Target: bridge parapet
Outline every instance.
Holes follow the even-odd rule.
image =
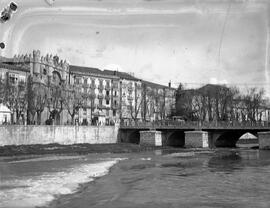
[[[136,122],[122,123],[120,124],[120,128],[125,129],[133,128],[134,129],[162,129],[166,128],[173,129],[171,128],[180,129],[269,129],[270,127],[270,123],[266,122],[236,122],[232,121],[230,122],[217,122],[195,121],[190,121],[186,122],[178,121],[155,121],[153,122]]]

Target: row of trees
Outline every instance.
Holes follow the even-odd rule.
[[[11,112],[11,124],[41,124],[44,112],[48,115],[48,119],[45,123],[51,124],[53,120],[55,124],[60,124],[60,115],[65,110],[69,115],[71,124],[75,124],[75,118],[81,108],[90,108],[92,114],[95,107],[95,101],[96,97],[94,89],[89,90],[87,87],[79,85],[69,85],[62,81],[57,73],[53,73],[52,78],[40,78],[29,75],[26,80],[19,81],[7,73],[5,77],[0,77],[0,102],[7,106]],[[166,99],[168,96],[166,89],[151,87],[143,83],[141,87],[136,87],[134,91],[130,91],[128,95],[130,98],[126,104],[128,109],[127,116],[128,117],[135,121],[141,120],[145,121],[153,118],[163,120],[168,113],[166,107]],[[113,109],[119,112],[120,116],[124,110],[120,98],[117,102],[115,107],[113,101],[112,105]],[[113,99],[106,95],[105,98],[114,101]],[[111,90],[111,96],[113,96],[113,92]]]
[[[0,79],[0,95],[1,99],[0,102],[7,106],[11,112],[11,123],[20,124],[24,123],[31,124],[41,124],[41,120],[43,111],[44,111],[46,107],[49,113],[49,118],[46,122],[51,125],[53,119],[57,125],[60,121],[60,115],[64,108],[69,114],[71,118],[73,124],[75,115],[83,105],[83,95],[74,87],[67,86],[63,84],[54,84],[50,82],[46,83],[38,82],[34,82],[32,75],[28,77],[27,82],[23,81],[20,81],[16,84],[12,82],[9,77],[4,79]]]
[[[142,88],[139,92],[135,89],[135,99],[134,103],[133,100],[129,100],[129,109],[131,119],[135,121],[139,120],[140,117],[142,121],[147,121],[147,120],[155,118],[156,119],[161,120],[165,119],[166,115],[166,97],[167,97],[165,89],[160,89],[148,87],[147,85],[143,84]]]
[[[176,92],[176,115],[183,116],[186,120],[209,121],[249,121],[253,122],[262,120],[262,115],[266,108],[266,101],[264,97],[265,93],[263,89],[253,88],[247,89],[245,93],[241,93],[239,89],[235,87],[228,87],[221,85],[214,85],[208,84],[201,88],[194,90],[195,89],[185,90],[182,84],[180,84]]]

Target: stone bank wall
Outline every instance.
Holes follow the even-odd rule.
[[[259,132],[258,135],[259,145],[259,149],[268,149],[269,151],[270,147],[270,131],[266,132]]]
[[[117,143],[118,126],[44,126],[21,126],[12,125],[8,126],[0,126],[0,146],[9,145],[16,145],[39,144],[45,144],[54,143],[65,144],[88,143],[92,144],[113,143]]]

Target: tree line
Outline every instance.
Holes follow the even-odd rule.
[[[32,76],[28,75],[27,81],[19,81],[15,84],[10,81],[10,77],[6,75],[6,79],[0,79],[0,96],[1,98],[0,103],[2,103],[10,109],[11,115],[11,124],[36,124],[40,125],[41,123],[42,114],[46,107],[49,114],[49,118],[47,119],[46,124],[52,124],[53,119],[56,124],[60,124],[60,115],[65,108],[69,114],[71,118],[71,122],[73,125],[75,115],[83,105],[83,95],[78,88],[74,86],[70,86],[63,83],[59,84],[54,84],[51,82],[35,82]]]
[[[263,117],[263,113],[267,108],[267,101],[265,98],[265,93],[264,89],[255,88],[248,88],[246,92],[242,92],[236,87],[228,87],[224,85],[215,85],[209,84],[202,87],[198,89],[184,89],[184,85],[180,84],[176,92],[176,108],[175,115],[182,116],[184,120],[197,121],[232,121],[243,122],[247,121],[251,122],[262,121]]]
[[[46,124],[60,124],[60,115],[65,109],[70,118],[70,124],[75,124],[75,116],[79,114],[79,109],[84,108],[90,108],[92,114],[95,107],[95,102],[96,95],[94,90],[87,87],[74,84],[75,85],[69,85],[68,83],[60,82],[60,84],[49,80],[40,81],[40,80],[35,81],[33,76],[29,75],[25,81],[19,81],[14,84],[10,79],[9,75],[7,74],[5,79],[0,79],[0,103],[2,103],[9,108],[11,115],[11,124],[27,124],[31,125],[35,124],[39,125],[42,124],[42,115],[46,108],[46,113],[48,113],[48,119],[46,120]],[[165,100],[166,94],[165,89],[153,89],[144,84],[143,84],[141,88],[136,88],[133,94],[130,90],[128,96],[133,98],[127,100],[127,114],[130,119],[136,121],[141,120],[145,121],[148,120],[155,115],[156,119],[160,120],[165,119]],[[123,105],[119,103],[116,107],[120,114],[122,113],[120,108]],[[111,103],[112,107],[115,103]],[[57,76],[55,73],[53,76]]]

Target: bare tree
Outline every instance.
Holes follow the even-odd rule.
[[[4,102],[5,92],[5,81],[0,75],[0,103],[3,103]]]
[[[79,112],[80,107],[82,107],[83,103],[83,98],[82,94],[79,89],[74,86],[70,88],[68,88],[66,94],[66,98],[64,100],[65,105],[69,114],[71,117],[71,123],[74,124],[74,119],[75,115]]]
[[[253,88],[249,88],[251,89],[248,89],[246,94],[242,96],[242,100],[245,108],[245,115],[249,121],[254,122],[260,120],[261,120],[261,116],[262,112],[264,109],[263,107],[264,103],[264,96],[265,92],[264,89]]]
[[[59,125],[60,123],[60,117],[62,112],[64,108],[64,104],[66,97],[66,90],[64,85],[50,85],[48,89],[49,91],[47,98],[47,106],[50,113],[50,120],[54,120],[55,122],[55,124]]]
[[[132,120],[134,120],[136,122],[138,121],[138,117],[140,113],[142,106],[143,99],[142,99],[140,94],[142,94],[138,92],[138,90],[137,85],[135,85],[134,97],[133,99],[132,93],[130,90],[128,96],[128,101],[129,105],[128,106],[128,110]],[[134,103],[133,101],[134,98]]]
[[[14,115],[16,112],[16,103],[18,92],[18,91],[15,84],[11,84],[9,80],[9,77],[7,77],[5,81],[4,90],[4,96],[3,103],[8,107],[11,112],[11,122],[13,125],[14,121]]]
[[[28,103],[27,95],[28,96],[26,89],[26,83],[23,81],[19,81],[18,86],[16,88],[16,93],[15,105],[16,117],[16,124],[19,124],[20,118],[22,118],[24,124],[25,120],[25,114],[27,109]]]
[[[45,85],[38,83],[40,84],[36,84],[33,86],[34,90],[34,96],[33,103],[35,111],[37,115],[37,124],[40,125],[41,123],[41,119],[42,113],[44,110],[46,105],[48,93],[47,87]]]

